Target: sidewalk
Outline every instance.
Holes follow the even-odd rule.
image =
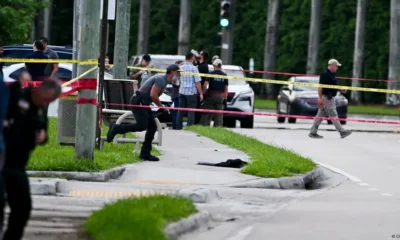
[[[117,182],[131,182],[161,184],[181,184],[204,185],[214,185],[227,184],[242,181],[257,179],[258,177],[242,174],[239,169],[196,165],[199,161],[217,163],[226,161],[229,159],[234,159],[239,158],[244,161],[249,161],[248,156],[241,152],[217,143],[207,138],[199,136],[192,132],[182,130],[180,131],[164,129],[163,132],[163,143],[161,147],[157,147],[160,151],[162,155],[159,162],[145,162],[129,165],[119,180],[114,180]],[[143,137],[144,133],[135,134],[140,138]]]

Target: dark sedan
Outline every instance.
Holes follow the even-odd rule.
[[[297,115],[306,116],[316,116],[318,109],[318,96],[317,87],[290,85],[286,85],[281,88],[277,98],[276,110],[278,114]],[[338,90],[338,94],[335,98],[336,105],[339,118],[345,119],[347,118],[348,104],[348,100]],[[319,77],[302,76],[300,77],[292,77],[287,81],[292,82],[319,83]],[[285,123],[286,117],[277,117],[277,121],[280,123]],[[296,118],[287,117],[289,122],[290,123],[296,123]],[[342,120],[340,124],[346,124],[346,121]],[[332,124],[331,123],[328,119],[328,124]]]

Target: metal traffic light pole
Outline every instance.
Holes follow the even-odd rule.
[[[236,0],[222,0],[221,3],[221,15],[220,24],[222,28],[222,34],[221,55],[221,59],[223,62],[223,64],[232,64],[233,42],[233,32],[235,17]]]

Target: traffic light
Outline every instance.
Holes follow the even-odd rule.
[[[221,14],[220,25],[225,28],[229,26],[230,12],[231,2],[228,0],[222,0],[221,3]]]

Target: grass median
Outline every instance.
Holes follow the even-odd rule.
[[[296,174],[302,174],[314,170],[316,165],[312,160],[301,156],[292,151],[260,142],[260,141],[254,138],[245,136],[223,128],[214,128],[198,126],[191,126],[185,129],[195,132],[205,137],[207,137],[217,142],[246,153],[251,159],[249,164],[241,170],[242,173],[261,177],[279,178],[280,177],[292,176]]]
[[[354,105],[349,105],[348,108],[348,113],[351,114],[357,114],[374,115],[378,115],[383,116],[381,115],[394,116],[399,116],[400,114],[400,109],[398,108],[389,108],[382,105],[366,105],[362,106],[362,105],[358,106]],[[259,98],[261,97],[256,97],[255,102],[255,108],[258,109],[269,109],[276,110],[276,100],[270,100]]]
[[[107,205],[102,209],[92,214],[86,222],[84,227],[87,235],[93,240],[107,240],[111,239],[116,240],[136,239],[145,240],[168,240],[163,231],[166,224],[178,221],[198,212],[191,200],[183,197],[161,196],[149,196],[147,197],[122,199],[112,204]]]
[[[103,150],[95,150],[94,161],[85,159],[77,160],[75,157],[74,147],[70,146],[62,146],[57,143],[57,118],[49,118],[49,127],[48,129],[49,141],[46,145],[37,147],[31,157],[27,168],[28,170],[45,171],[69,171],[94,172],[108,169],[119,166],[124,164],[135,163],[140,161],[138,154],[132,152],[135,144],[119,144],[105,143]],[[102,136],[105,136],[109,128],[103,125]],[[160,153],[153,147],[153,155],[160,155]],[[133,137],[132,133],[129,137]]]

